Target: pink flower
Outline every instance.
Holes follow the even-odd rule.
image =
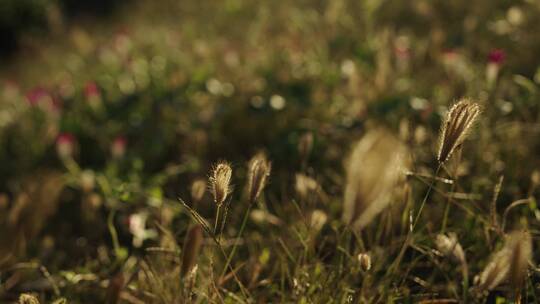
[[[30,105],[34,106],[38,104],[43,101],[51,98],[49,92],[45,89],[41,87],[37,87],[27,92],[26,97]]]
[[[407,46],[401,45],[397,45],[394,50],[395,52],[396,57],[403,60],[407,60],[409,59],[411,55],[411,51],[409,47]]]
[[[505,51],[501,49],[495,49],[491,51],[488,56],[488,62],[491,63],[498,65],[500,65],[505,61],[506,55]]]
[[[125,154],[127,143],[127,139],[123,136],[119,136],[114,139],[114,140],[111,146],[111,153],[114,159],[122,158]]]
[[[88,98],[98,97],[100,96],[100,92],[98,87],[96,83],[92,81],[88,82],[87,82],[84,89],[84,95]]]
[[[458,59],[460,56],[459,52],[454,49],[446,49],[448,50],[444,50],[442,54],[443,60],[447,62],[452,62]]]
[[[68,133],[62,133],[57,137],[56,144],[56,148],[58,155],[62,158],[67,158],[73,156],[74,149],[75,145],[75,138],[72,134]]]

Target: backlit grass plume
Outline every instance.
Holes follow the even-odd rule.
[[[515,231],[506,236],[504,247],[493,255],[490,261],[479,276],[475,279],[477,287],[480,292],[484,292],[492,290],[505,280],[509,280],[512,285],[517,288],[522,284],[527,272],[528,263],[531,259],[532,255],[532,251],[531,238],[529,233],[524,231]]]
[[[455,233],[450,233],[448,234],[441,234],[437,235],[436,240],[436,246],[439,251],[446,256],[455,259],[461,263],[466,263],[465,253],[462,247],[458,241],[457,237]]]
[[[359,230],[367,225],[384,209],[390,204],[393,191],[403,175],[404,169],[408,166],[407,149],[400,141],[386,131],[380,130],[375,130],[367,133],[354,147],[346,165],[346,181],[344,197],[343,221],[347,224],[352,225],[353,229]]]
[[[530,234],[526,231],[515,231],[508,236],[508,245],[511,249],[510,265],[510,269],[509,280],[513,287],[519,289],[522,287],[527,274],[528,265],[532,258],[532,242]]]
[[[480,114],[480,106],[476,103],[473,102],[468,99],[462,99],[452,106],[446,115],[444,122],[441,129],[439,151],[437,157],[439,163],[443,163],[447,161],[457,146],[461,145],[468,133]]]
[[[464,282],[464,286],[468,286],[468,268],[465,253],[461,245],[458,240],[457,235],[452,232],[447,234],[438,234],[436,237],[435,244],[438,250],[445,256],[449,258],[453,259],[457,261],[461,264],[461,268]]]
[[[19,297],[18,303],[21,304],[40,304],[39,300],[34,296],[30,294],[21,294]]]
[[[262,191],[266,184],[267,178],[270,174],[271,168],[271,164],[263,153],[259,153],[252,158],[249,163],[248,180],[248,188],[249,202],[254,203]]]
[[[231,191],[230,187],[230,183],[232,175],[232,170],[230,165],[226,162],[221,162],[217,164],[212,172],[210,179],[210,186],[214,199],[215,203],[219,206],[221,206],[225,200],[227,196]]]

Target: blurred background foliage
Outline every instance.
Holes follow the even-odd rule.
[[[0,266],[31,259],[48,266],[56,276],[61,270],[92,274],[99,278],[108,278],[128,256],[142,256],[141,244],[133,240],[143,238],[144,247],[164,244],[155,222],[174,231],[176,237],[184,235],[189,221],[175,201],[177,197],[189,198],[192,181],[206,177],[211,165],[221,158],[232,162],[237,181],[246,181],[245,162],[257,151],[265,150],[274,165],[266,201],[268,209],[287,222],[295,212],[291,204],[295,172],[303,172],[317,179],[326,195],[312,207],[323,208],[334,221],[340,218],[344,160],[351,144],[367,130],[381,125],[397,134],[414,153],[414,172],[429,172],[435,165],[436,139],[442,114],[451,102],[465,95],[476,99],[485,107],[480,129],[473,137],[474,145],[464,146],[464,160],[460,168],[466,190],[480,193],[476,211],[488,211],[486,204],[500,175],[505,175],[505,187],[501,195],[501,208],[522,197],[534,197],[536,188],[531,186],[531,176],[540,164],[539,116],[540,56],[540,3],[536,1],[479,0],[351,1],[248,1],[244,0],[154,1],[0,0],[1,101],[0,105],[0,208],[4,208]],[[16,274],[10,269],[3,279],[13,278],[12,285],[2,291],[7,299],[23,288],[25,280],[37,280],[35,274]],[[485,245],[473,242],[483,231],[463,235],[473,258],[486,259],[480,253],[494,244]],[[89,299],[95,293],[87,286],[67,283],[63,292]],[[305,133],[314,135],[312,151],[306,162],[297,148]],[[133,216],[143,217],[151,228],[133,231],[129,224]],[[199,212],[208,215],[214,210],[208,195]],[[269,247],[254,230],[255,250]],[[456,229],[463,232],[478,224],[473,219]],[[230,224],[240,221],[243,208],[240,204]],[[237,200],[242,196],[242,182],[238,182]],[[118,239],[111,235],[111,225],[117,227]],[[435,218],[440,218],[437,210],[427,211]],[[272,291],[265,291],[269,300],[276,296]],[[460,215],[449,222],[461,223]],[[535,205],[528,210],[538,216]]]

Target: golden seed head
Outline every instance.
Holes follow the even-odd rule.
[[[457,237],[455,233],[450,233],[448,234],[441,234],[437,235],[435,243],[438,250],[443,254],[448,257],[453,258],[464,264],[466,260],[464,251],[462,247],[458,242]]]
[[[40,303],[38,299],[34,296],[30,294],[21,294],[19,297],[18,303],[21,304],[38,304]]]
[[[440,163],[443,163],[447,161],[457,147],[462,144],[478,117],[481,111],[479,105],[467,99],[462,99],[452,106],[448,112],[442,125],[440,136],[440,144],[437,158]]]
[[[357,258],[361,268],[363,271],[367,271],[371,269],[371,258],[369,254],[367,253],[362,253],[358,254]]]
[[[507,235],[505,241],[503,248],[494,254],[489,262],[477,279],[476,285],[481,292],[490,291],[496,287],[505,280],[509,279],[510,283],[515,287],[521,286],[527,274],[528,264],[532,257],[532,247],[530,234],[525,231],[516,231]]]
[[[267,178],[270,174],[271,169],[271,165],[264,154],[260,153],[252,158],[249,163],[248,182],[248,188],[249,202],[254,203],[262,191],[266,184]]]
[[[182,252],[183,252],[182,260],[181,273],[182,277],[186,276],[190,271],[196,264],[197,259],[203,240],[203,230],[201,225],[195,225],[189,229],[185,239]]]
[[[494,254],[489,262],[484,269],[476,279],[475,277],[475,282],[478,290],[482,292],[491,290],[497,286],[508,277],[509,269],[509,253],[506,246],[499,251]]]
[[[232,175],[232,171],[231,167],[228,163],[224,162],[219,162],[215,167],[210,178],[210,187],[216,204],[219,205],[223,204],[227,196],[231,191],[230,187],[230,183]]]
[[[317,209],[312,212],[310,219],[310,227],[314,233],[318,233],[323,227],[326,223],[328,219],[327,215],[324,211]]]
[[[346,164],[346,183],[344,192],[343,221],[357,231],[363,228],[367,225],[390,204],[392,196],[405,176],[404,172],[409,165],[408,149],[399,140],[389,133],[383,130],[371,130],[361,140],[354,145],[352,152]]]
[[[517,288],[521,287],[527,275],[528,265],[532,258],[532,243],[530,234],[526,231],[515,231],[507,236],[507,245],[510,249],[511,253],[510,260],[510,267],[509,280],[512,285]]]
[[[197,179],[192,183],[191,190],[191,195],[194,202],[200,202],[203,197],[206,191],[206,182],[202,179]]]
[[[319,186],[316,180],[312,178],[301,173],[296,173],[295,178],[295,189],[297,193],[300,197],[305,199],[311,193],[315,192],[319,187]]]

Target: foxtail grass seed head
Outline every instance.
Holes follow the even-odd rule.
[[[360,253],[359,255],[358,253],[357,259],[359,263],[362,270],[365,271],[369,271],[371,268],[371,258],[369,254],[367,253]]]
[[[188,232],[184,241],[182,261],[181,272],[182,277],[185,277],[196,264],[200,249],[202,245],[203,237],[203,230],[201,225],[195,225],[190,228]]]
[[[251,159],[249,164],[248,181],[248,188],[249,202],[254,203],[264,188],[266,184],[267,179],[270,174],[271,169],[271,165],[264,154],[261,153],[256,155]]]
[[[386,131],[382,130],[374,130],[367,133],[359,142],[355,144],[346,164],[346,183],[344,193],[343,221],[357,231],[363,228],[367,225],[390,204],[392,196],[398,185],[404,178],[409,163],[408,150],[400,141]]]
[[[317,181],[314,179],[301,173],[296,173],[295,178],[295,190],[298,195],[302,198],[307,198],[310,194],[315,192],[318,188],[319,187]]]
[[[231,167],[228,163],[224,162],[219,162],[215,167],[210,178],[210,187],[216,204],[219,205],[223,204],[228,194],[231,192],[230,183],[232,175],[232,171]]]
[[[22,294],[19,296],[18,303],[19,304],[40,304],[39,300],[34,296],[30,294]]]
[[[201,201],[206,191],[206,182],[202,179],[197,179],[192,183],[191,188],[191,196],[194,202],[196,203]]]
[[[283,221],[278,217],[266,211],[260,209],[256,209],[251,211],[250,215],[250,219],[254,222],[258,224],[263,224],[268,223],[274,225],[279,226],[283,224]]]
[[[519,287],[523,282],[526,276],[528,264],[532,257],[532,251],[531,238],[529,232],[519,231],[515,231],[507,235],[505,239],[505,243],[502,249],[495,253],[488,264],[479,276],[475,279],[478,290],[482,292],[490,291],[504,281],[508,279],[514,287]]]
[[[522,286],[527,275],[528,265],[532,258],[532,242],[530,234],[526,231],[516,231],[509,234],[507,238],[508,246],[511,252],[510,263],[510,269],[509,280],[512,286],[516,288],[520,288]]]
[[[480,292],[486,292],[491,290],[498,286],[502,282],[507,279],[509,272],[509,261],[510,253],[506,247],[504,247],[493,255],[490,261],[481,273],[475,278],[475,282],[476,286]]]
[[[454,151],[457,146],[461,145],[467,136],[478,117],[480,113],[480,107],[478,104],[466,99],[462,99],[452,106],[446,115],[446,116],[441,129],[439,149],[437,157],[439,163],[443,163],[447,161]]]
[[[438,250],[445,256],[453,258],[462,263],[466,262],[465,254],[463,248],[459,243],[457,237],[455,233],[450,233],[446,234],[441,234],[437,235],[435,243]]]
[[[317,209],[312,212],[310,220],[310,227],[315,234],[319,232],[327,222],[328,218],[327,214],[324,211]]]

